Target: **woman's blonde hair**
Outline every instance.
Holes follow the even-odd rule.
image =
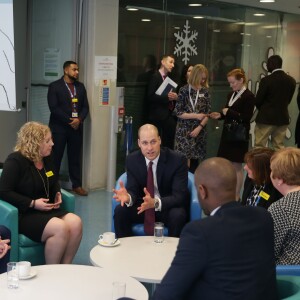
[[[194,66],[190,75],[188,79],[188,83],[194,87],[202,86],[207,88],[209,87],[208,82],[208,72],[207,68],[203,65],[202,64],[198,64]],[[202,79],[202,74],[204,73],[206,77],[204,81]]]
[[[243,79],[243,83],[245,87],[247,85],[247,81],[246,77],[245,72],[242,68],[237,68],[232,70],[227,73],[227,78],[231,76],[236,77],[234,78],[238,80]]]
[[[271,161],[272,178],[282,179],[285,184],[290,185],[300,185],[300,149],[291,147],[278,150],[272,157]]]
[[[40,161],[42,158],[40,151],[41,144],[45,139],[46,135],[51,132],[48,126],[38,122],[26,122],[20,129],[17,135],[17,141],[14,150],[20,152],[24,156],[30,160],[34,162]]]

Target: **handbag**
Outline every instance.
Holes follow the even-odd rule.
[[[249,140],[248,132],[247,131],[244,125],[241,121],[234,120],[230,123],[224,124],[223,135],[224,140],[228,142],[245,142]]]

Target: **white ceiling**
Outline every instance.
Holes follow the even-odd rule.
[[[260,3],[259,0],[215,0],[217,1],[231,3],[242,5],[255,7],[272,10],[285,12],[295,14],[300,14],[300,0],[275,0],[275,3]]]

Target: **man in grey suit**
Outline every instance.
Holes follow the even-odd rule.
[[[170,268],[157,288],[154,296],[154,300],[190,300],[194,299],[251,300],[271,300],[278,299],[276,285],[276,275],[274,249],[274,235],[272,217],[263,207],[242,206],[235,200],[236,173],[231,162],[223,158],[210,158],[201,163],[195,174],[195,184],[202,208],[209,217],[191,222],[184,227],[181,234],[176,254]]]
[[[256,119],[255,136],[255,147],[265,147],[267,144],[269,136],[271,136],[271,142],[274,149],[277,150],[284,147],[284,139],[287,128],[290,122],[288,110],[288,106],[292,99],[296,86],[296,81],[282,70],[282,58],[278,55],[269,56],[267,63],[267,69],[271,74],[262,79],[259,86],[256,97],[256,105],[258,112]]]

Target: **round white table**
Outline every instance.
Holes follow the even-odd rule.
[[[115,271],[119,271],[132,277],[142,282],[151,283],[160,283],[163,277],[170,266],[176,251],[179,239],[171,237],[165,237],[164,242],[160,244],[154,242],[154,238],[151,236],[136,236],[132,237],[120,238],[120,245],[113,247],[105,247],[98,245],[93,248],[90,253],[90,260],[93,265],[109,269]]]
[[[126,275],[108,270],[92,266],[76,265],[44,265],[32,267],[33,271],[37,272],[36,276],[30,279],[24,280],[19,280],[19,289],[7,289],[7,273],[0,274],[0,299],[19,300],[58,300],[63,299],[82,300],[87,299],[89,300],[112,299],[112,282],[117,281],[126,282],[126,296],[134,299],[145,300],[149,298],[146,288],[138,281]]]

